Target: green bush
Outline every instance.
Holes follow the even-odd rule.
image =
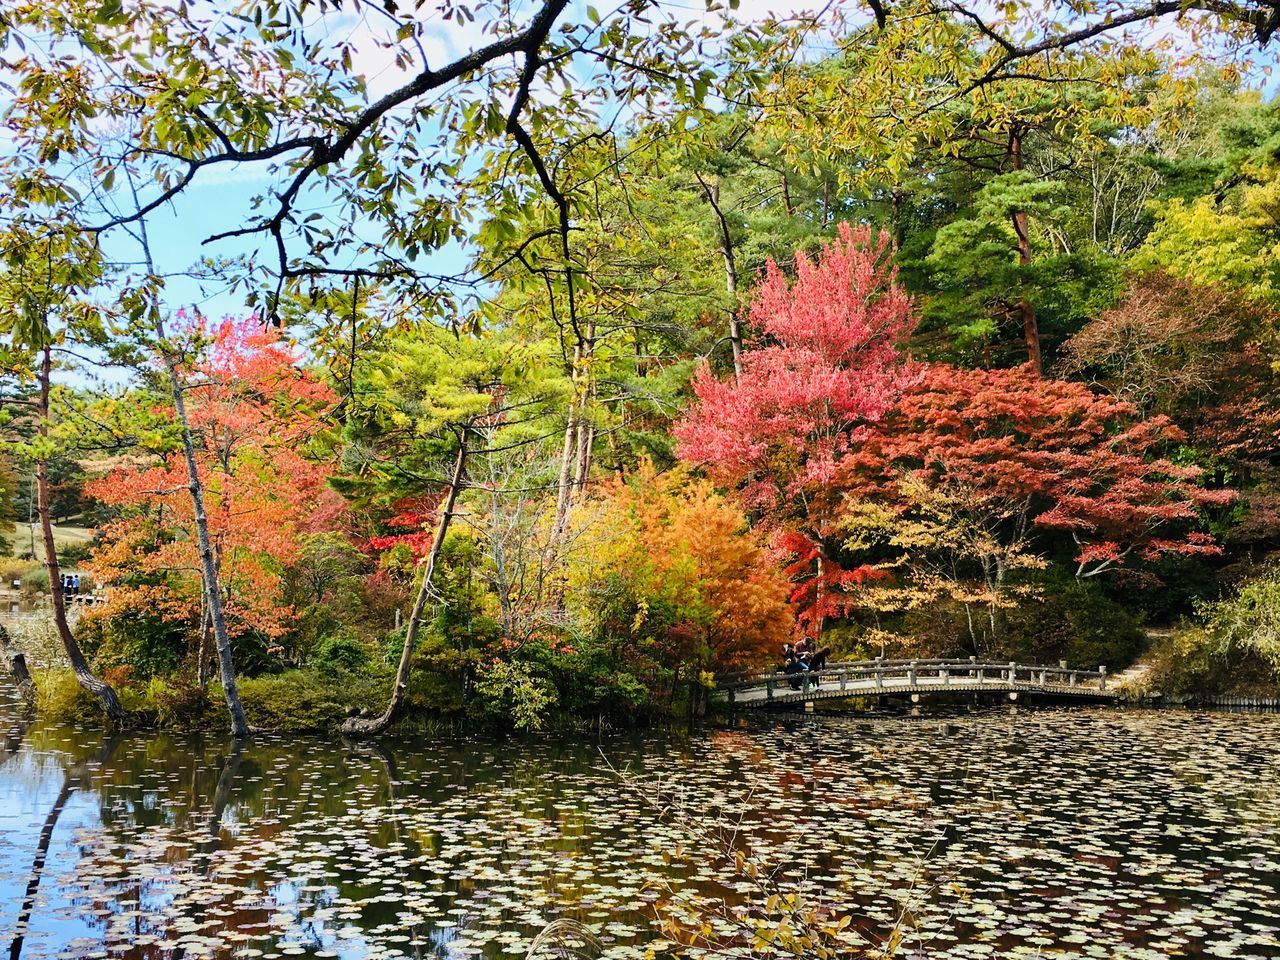
[[[60,723],[92,723],[101,721],[102,716],[100,707],[95,698],[83,689],[70,669],[50,669],[37,672],[34,676],[36,691],[36,710],[41,718]]]
[[[1145,640],[1141,614],[1132,612],[1108,596],[1102,586],[1094,581],[1073,579],[1045,582],[1041,596],[1024,600],[1018,607],[1003,611],[1002,655],[1014,660],[1048,662],[1066,659],[1071,665],[1091,668],[1102,664],[1114,669],[1127,667],[1142,651]]]
[[[142,681],[172,672],[178,667],[188,642],[187,626],[134,608],[125,610],[109,618],[96,615],[86,616],[77,629],[77,636],[85,652],[92,657],[98,668],[129,667],[133,678]]]
[[[88,543],[77,543],[75,544],[66,544],[58,548],[58,556],[62,565],[71,566],[86,562],[92,557],[93,551],[92,545]],[[84,578],[82,574],[82,590],[84,587]]]
[[[339,632],[323,639],[318,643],[313,656],[312,665],[317,672],[326,677],[332,678],[360,672],[368,665],[370,658],[369,650],[349,632]]]
[[[178,729],[194,729],[210,724],[217,715],[217,706],[211,699],[209,690],[200,686],[190,672],[181,672],[165,677],[152,677],[145,686],[143,693],[147,711],[153,714],[159,726]]]
[[[43,565],[27,571],[22,577],[22,591],[26,593],[47,594],[49,590],[49,578],[47,570]]]
[[[1197,613],[1204,618],[1206,631],[1223,652],[1251,652],[1280,670],[1280,569],[1268,568],[1261,575],[1243,584],[1235,596],[1226,600],[1202,604],[1197,609]]]
[[[1200,627],[1186,626],[1158,640],[1148,655],[1150,668],[1143,684],[1144,692],[1161,694],[1173,698],[1208,698],[1225,695],[1236,695],[1273,697],[1280,693],[1280,673],[1253,650],[1224,648],[1219,639]]]
[[[241,678],[238,689],[251,723],[271,729],[300,731],[332,730],[346,717],[350,708],[363,709],[372,713],[380,713],[385,707],[391,688],[391,676],[387,674],[345,677],[339,682],[307,668],[257,677]]]

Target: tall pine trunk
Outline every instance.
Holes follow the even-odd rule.
[[[458,495],[463,485],[468,454],[469,430],[463,429],[448,492],[442,507],[413,608],[409,619],[393,688],[386,709],[378,718],[351,717],[341,725],[340,732],[351,736],[373,736],[384,732],[391,724],[401,708],[406,697],[412,661],[428,600],[431,594],[435,569],[456,507]]]
[[[37,515],[41,529],[55,626],[64,650],[78,683],[97,700],[111,722],[124,723],[126,714],[113,688],[93,672],[70,628],[61,580],[61,572],[53,530],[50,503],[47,459],[39,459],[36,464]],[[49,433],[52,362],[51,346],[47,343],[43,348],[39,382],[40,386],[38,434],[46,439]]]
[[[1018,300],[1017,311],[1022,320],[1023,336],[1029,364],[1038,374],[1042,370],[1041,345],[1036,308],[1027,297],[1023,296]],[[1015,232],[1019,264],[1025,267],[1031,263],[1032,254],[1027,213],[1022,210],[1014,210],[1011,214],[1011,221]],[[1021,133],[1016,127],[1010,137],[1009,153],[1013,170],[1018,171],[1023,170],[1023,162]]]
[[[738,312],[738,296],[736,276],[736,258],[729,223],[720,205],[720,190],[718,181],[709,182],[698,174],[698,180],[706,200],[711,207],[717,219],[717,237],[726,280],[726,289],[733,301],[728,320],[728,329],[735,375],[741,378],[743,366],[743,341]]]

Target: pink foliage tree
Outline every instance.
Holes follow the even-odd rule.
[[[822,248],[816,260],[797,254],[794,282],[771,260],[749,307],[747,319],[754,338],[744,353],[741,375],[722,382],[704,363],[692,382],[695,400],[675,429],[680,457],[705,467],[716,481],[739,490],[747,507],[768,511],[777,528],[776,544],[792,559],[791,572],[797,584],[793,598],[815,629],[821,624],[825,583],[846,585],[869,574],[869,570],[842,570],[828,546],[835,511],[815,508],[863,432],[882,417],[916,376],[916,369],[901,350],[917,323],[911,298],[897,282],[889,235],[842,223],[836,239]]]

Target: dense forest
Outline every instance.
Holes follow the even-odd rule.
[[[1280,408],[1280,110],[1258,68],[1277,15],[1272,8],[1009,5],[984,11],[916,2],[734,24],[727,9],[690,23],[642,2],[605,14],[548,2],[526,21],[505,8],[442,8],[485,27],[483,44],[446,67],[427,67],[432,33],[410,12],[356,4],[356,27],[320,28],[345,8],[249,2],[236,15],[152,4],[74,2],[5,12],[8,144],[0,168],[0,401],[3,580],[49,612],[50,628],[11,625],[4,653],[32,664],[36,704],[54,715],[167,725],[336,729],[355,734],[464,717],[531,730],[562,723],[627,723],[702,712],[722,675],[776,665],[783,643],[806,634],[841,658],[958,656],[1124,668],[1141,661],[1144,688],[1169,695],[1276,694],[1280,670]],[[189,198],[207,171],[256,164],[266,171],[245,214],[220,234]],[[177,216],[182,231],[213,240],[193,262],[167,267],[159,219]],[[376,87],[362,64],[371,44],[404,85]],[[59,543],[55,526],[90,528],[84,544]],[[62,595],[71,569],[95,603]]]

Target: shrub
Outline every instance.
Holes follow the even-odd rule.
[[[1186,626],[1157,640],[1148,657],[1150,668],[1143,682],[1144,692],[1158,693],[1175,698],[1206,698],[1221,695],[1244,695],[1275,696],[1280,690],[1280,673],[1253,650],[1225,650],[1220,641],[1200,627]]]
[[[187,625],[164,618],[138,607],[118,611],[107,617],[91,611],[77,626],[77,636],[84,650],[91,655],[99,668],[129,667],[135,680],[144,680],[171,672],[178,667],[187,644]]]
[[[1243,584],[1235,597],[1213,603],[1201,604],[1196,611],[1205,619],[1205,630],[1222,652],[1252,652],[1280,670],[1280,569],[1272,567],[1265,570],[1260,576]]]
[[[362,709],[375,713],[382,712],[389,696],[391,684],[391,675],[360,675],[344,678],[339,683],[310,669],[298,669],[267,676],[240,678],[239,688],[244,707],[252,723],[272,729],[301,731],[334,729],[346,716],[349,708]]]
[[[7,588],[15,581],[23,582],[26,576],[33,571],[41,568],[41,564],[34,560],[4,559],[0,561],[0,587]]]
[[[322,639],[316,647],[312,663],[313,668],[323,676],[331,678],[355,673],[364,669],[370,661],[369,650],[349,632],[343,631]]]
[[[1047,662],[1066,660],[1071,664],[1090,668],[1104,664],[1113,669],[1128,666],[1141,652],[1145,639],[1141,618],[1108,596],[1102,586],[1094,581],[1070,579],[1046,584],[1040,599],[1028,599],[1018,606],[1004,612],[1004,635],[1001,653],[1011,659]]]
[[[96,700],[80,686],[73,672],[69,669],[51,669],[40,671],[34,675],[36,690],[36,711],[44,719],[61,723],[87,723],[100,722],[101,710]]]
[[[185,671],[162,677],[152,677],[145,687],[145,703],[155,715],[156,722],[163,727],[190,729],[206,725],[216,717],[216,708],[208,689],[200,686],[192,673]]]
[[[518,730],[541,730],[551,709],[557,703],[557,690],[548,680],[536,674],[530,664],[518,661],[512,662],[494,660],[477,677],[475,686],[480,710],[511,719]]]
[[[49,576],[46,568],[42,566],[31,569],[22,576],[22,589],[23,593],[41,594],[49,592]]]

